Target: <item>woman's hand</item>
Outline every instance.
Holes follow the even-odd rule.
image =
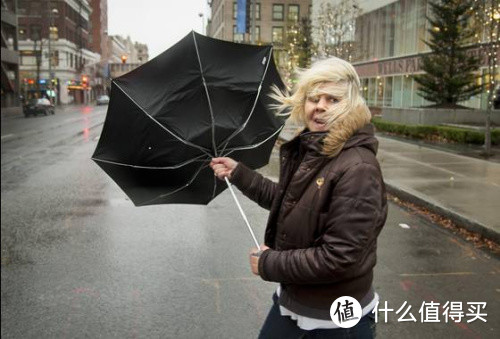
[[[216,177],[223,181],[226,176],[230,180],[232,172],[236,167],[238,163],[239,162],[237,162],[231,158],[227,157],[221,157],[217,158],[213,158],[211,162],[210,161],[210,166],[213,170]]]
[[[257,247],[251,248],[249,257],[250,261],[250,265],[252,273],[256,275],[259,275],[258,268],[258,264],[260,256],[261,253],[269,249],[269,247],[263,244],[260,245],[260,251]]]

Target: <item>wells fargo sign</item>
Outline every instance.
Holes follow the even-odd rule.
[[[369,62],[370,63],[356,64],[355,66],[356,70],[361,78],[407,74],[422,73],[421,66],[422,68],[422,56],[430,53],[422,54],[414,56],[394,59]],[[477,47],[466,51],[467,55],[471,56],[473,55],[479,58],[481,66],[484,67],[488,65],[488,58],[485,49]]]

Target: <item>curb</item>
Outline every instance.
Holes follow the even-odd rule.
[[[469,218],[444,207],[434,202],[432,202],[421,197],[402,188],[385,181],[386,191],[401,199],[425,208],[432,212],[447,218],[454,222],[457,226],[479,234],[484,238],[491,240],[498,244],[500,243],[500,233],[499,233],[483,224]]]
[[[500,233],[499,233],[483,224],[444,207],[436,202],[433,202],[423,197],[390,183],[386,180],[384,180],[387,192],[401,199],[425,208],[434,213],[447,218],[454,222],[456,225],[469,231],[477,233],[485,238],[493,241],[498,244],[500,244]],[[283,142],[289,141],[289,139],[285,138],[280,135],[277,139]]]

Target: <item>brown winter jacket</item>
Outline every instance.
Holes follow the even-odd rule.
[[[265,280],[281,283],[282,290],[279,301],[281,305],[300,315],[321,319],[330,319],[329,309],[334,300],[341,296],[353,296],[364,306],[373,296],[372,284],[374,267],[376,263],[376,241],[387,217],[387,206],[385,188],[376,155],[378,143],[374,136],[374,128],[370,123],[358,131],[348,140],[339,154],[333,158],[321,154],[324,132],[306,132],[282,146],[280,152],[281,162],[279,183],[274,183],[240,163],[232,173],[231,181],[246,195],[261,206],[270,210],[265,236],[265,244],[271,248],[263,252],[259,261],[259,274]]]

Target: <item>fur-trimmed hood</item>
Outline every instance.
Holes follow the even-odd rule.
[[[340,152],[333,154],[332,152],[326,153],[328,149],[325,145],[325,140],[333,134],[335,134],[335,130],[331,130],[328,132],[311,132],[304,128],[296,138],[297,142],[300,140],[301,144],[319,155],[334,156]],[[378,150],[378,141],[374,136],[375,129],[373,125],[370,123],[353,132],[355,133],[343,144],[342,150],[348,149],[354,147],[364,147],[370,150],[376,155]]]

